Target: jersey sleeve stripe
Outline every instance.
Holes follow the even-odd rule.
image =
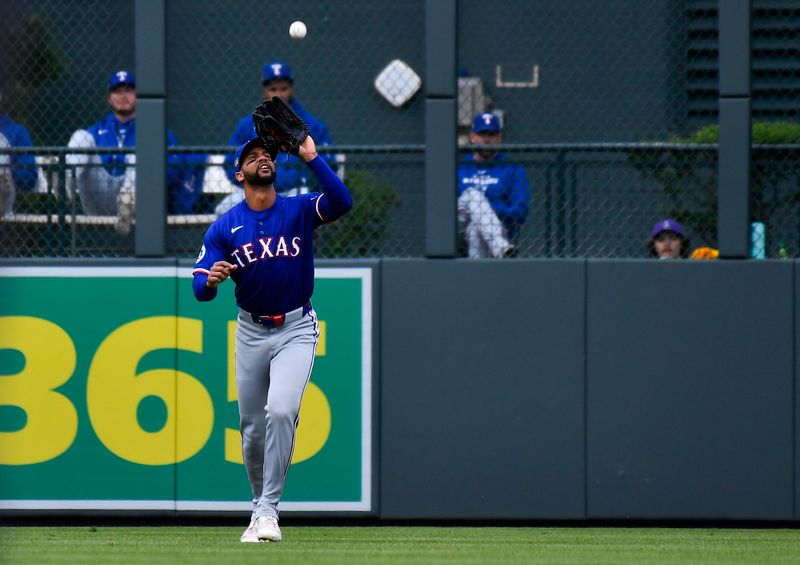
[[[320,203],[321,199],[325,196],[323,195],[325,194],[321,195],[316,199],[315,206],[317,214],[322,222],[327,223],[327,221],[323,216],[320,210]]]
[[[208,276],[210,273],[210,271],[206,269],[202,268],[195,268],[192,272],[193,276],[197,274],[204,274]]]

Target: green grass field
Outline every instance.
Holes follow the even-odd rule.
[[[242,544],[238,540],[242,528],[216,527],[7,527],[0,529],[0,563],[92,563],[113,564],[144,563],[149,565],[181,563],[331,564],[352,565],[371,564],[517,564],[540,563],[562,564],[763,563],[800,563],[800,530],[780,529],[603,528],[455,527],[321,527],[299,526],[283,528],[283,543]]]

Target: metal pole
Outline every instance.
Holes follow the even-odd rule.
[[[427,257],[453,257],[457,254],[456,221],[457,114],[457,76],[456,69],[457,17],[456,0],[427,0],[425,17],[426,61],[426,75],[427,89],[425,125],[426,146],[425,153],[425,182],[426,222],[425,251]]]
[[[167,165],[166,130],[166,62],[165,43],[166,23],[165,0],[135,0],[135,47],[137,80],[136,155],[135,255],[153,257],[164,256],[166,249],[166,193]]]
[[[748,258],[750,253],[750,216],[749,203],[751,174],[751,0],[719,0],[719,114],[718,205],[718,235],[720,256],[724,258]]]

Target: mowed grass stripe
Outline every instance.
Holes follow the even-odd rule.
[[[800,530],[784,529],[594,528],[460,527],[294,527],[283,527],[285,541],[281,543],[241,544],[238,539],[243,528],[215,527],[9,527],[0,529],[0,563],[95,563],[122,564],[203,563],[339,564],[343,565],[378,564],[463,564],[467,565],[544,563],[579,564],[748,563],[800,563]]]

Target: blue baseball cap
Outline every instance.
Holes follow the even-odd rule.
[[[255,147],[261,147],[268,151],[274,161],[277,155],[277,151],[275,147],[271,148],[259,137],[255,137],[238,147],[234,153],[233,166],[234,173],[240,171],[242,157],[247,155],[250,150]]]
[[[291,67],[283,62],[275,61],[265,63],[262,74],[262,85],[270,82],[274,80],[280,80],[293,81]]]
[[[481,132],[485,131],[494,132],[500,132],[502,128],[501,129],[500,121],[497,115],[486,112],[477,115],[474,117],[472,129],[473,132]]]
[[[670,231],[682,237],[686,237],[685,231],[677,221],[673,219],[665,219],[656,223],[651,232],[651,237],[655,237],[659,234],[666,231]]]
[[[134,74],[126,70],[120,70],[111,75],[108,82],[108,90],[110,91],[120,85],[128,85],[134,87],[136,86],[136,82]]]

